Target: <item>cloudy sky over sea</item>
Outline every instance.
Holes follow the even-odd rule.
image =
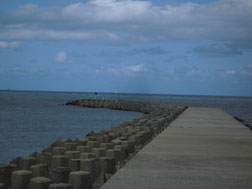
[[[218,95],[239,95],[252,96],[252,0],[137,0],[90,0],[86,1],[68,0],[0,0],[0,89],[37,90],[85,91],[152,93],[183,94]]]

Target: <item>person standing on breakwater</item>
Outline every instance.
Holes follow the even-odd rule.
[[[96,99],[97,93],[98,92],[94,92],[94,99]]]

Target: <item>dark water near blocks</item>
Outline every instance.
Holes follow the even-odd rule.
[[[98,131],[124,121],[140,116],[140,113],[119,111],[104,109],[96,109],[71,106],[64,106],[63,104],[69,101],[85,98],[93,98],[93,93],[46,92],[34,92],[12,91],[0,91],[0,163],[5,163],[18,156],[26,156],[35,151],[40,151],[47,145],[59,137],[63,138],[75,138],[84,136],[88,131],[93,130]],[[220,107],[230,114],[241,118],[252,125],[252,97],[224,97],[202,96],[163,95],[135,94],[121,94],[99,93],[97,98],[112,99],[119,99],[170,102],[195,105],[204,106]]]

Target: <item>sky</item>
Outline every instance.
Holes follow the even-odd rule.
[[[0,0],[0,90],[12,89],[17,90],[75,91],[88,92],[146,93],[163,94],[215,95],[232,96],[252,96],[252,0],[125,0],[89,0],[85,1],[69,0]]]

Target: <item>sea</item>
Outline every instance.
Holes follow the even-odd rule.
[[[38,152],[58,138],[64,139],[69,138],[73,139],[76,138],[84,137],[86,133],[92,130],[97,131],[110,127],[117,124],[140,116],[143,113],[114,110],[99,108],[86,108],[75,106],[66,106],[64,104],[70,101],[81,99],[93,98],[93,93],[81,92],[57,92],[35,91],[19,91],[8,90],[4,91],[0,91],[0,164],[7,163],[12,159],[18,157],[24,157],[34,152]],[[252,97],[207,96],[183,95],[136,94],[105,93],[98,93],[97,98],[104,99],[119,99],[143,101],[150,101],[167,102],[190,105],[197,106],[217,107],[221,108],[233,116],[238,117],[246,122],[247,124],[252,125]],[[248,128],[248,132],[251,132]]]

